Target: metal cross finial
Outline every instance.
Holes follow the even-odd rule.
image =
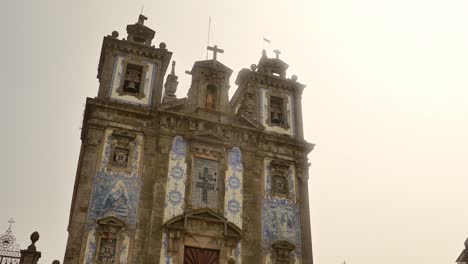
[[[9,223],[9,229],[11,229],[13,223],[15,223],[14,219],[12,218],[8,221]]]
[[[213,51],[213,60],[216,61],[217,59],[217,55],[218,51],[220,53],[224,53],[224,50],[222,49],[218,49],[217,45],[213,45],[215,46],[213,47],[208,46],[207,48],[209,51]]]
[[[276,59],[279,59],[279,55],[282,53],[277,49],[276,49],[273,51],[276,55]]]

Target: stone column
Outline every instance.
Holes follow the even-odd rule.
[[[302,244],[302,253],[303,263],[313,264],[312,246],[311,233],[310,218],[309,197],[308,186],[309,172],[308,174],[309,164],[305,162],[300,169],[300,173],[299,188],[301,192],[300,211],[301,222]]]
[[[29,245],[27,249],[23,250],[20,251],[21,255],[20,264],[37,264],[38,261],[41,256],[41,252],[37,251],[36,252],[36,248],[35,244],[39,239],[39,233],[36,231],[31,234],[30,238],[32,242],[31,245]]]

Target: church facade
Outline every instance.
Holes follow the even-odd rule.
[[[217,60],[217,54],[223,51],[216,46],[209,48],[213,53],[213,59],[195,62],[189,73],[193,78],[186,98],[177,98],[175,94],[178,84],[172,54],[163,42],[157,47],[151,45],[156,32],[144,25],[146,17],[140,15],[138,22],[127,26],[128,37],[121,39],[116,31],[104,38],[98,68],[99,90],[96,98],[87,98],[81,136],[82,142],[69,218],[68,237],[64,263],[101,263],[222,264],[226,263],[263,264],[312,264],[312,252],[308,197],[308,154],[315,146],[304,140],[302,123],[301,96],[305,85],[298,82],[296,76],[286,77],[288,65],[278,57],[269,58],[264,50],[259,63],[239,72],[235,82],[238,87],[230,100],[229,93],[232,70]]]

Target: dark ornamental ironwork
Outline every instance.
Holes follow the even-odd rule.
[[[11,219],[7,222],[9,222],[9,226],[5,233],[0,236],[0,264],[19,264],[21,256],[20,251],[20,245],[16,243],[16,239],[13,233],[11,228],[13,223],[15,223],[16,222],[12,219]]]

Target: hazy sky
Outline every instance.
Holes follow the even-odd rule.
[[[316,264],[371,264],[454,263],[468,234],[468,103],[468,2],[464,0],[298,0],[268,1],[246,0],[233,1],[175,0],[82,0],[78,1],[42,0],[1,0],[0,77],[3,102],[0,106],[1,123],[0,180],[1,193],[0,233],[8,227],[7,221],[11,216],[17,220],[14,231],[23,249],[28,245],[30,232],[37,230],[42,234],[37,246],[42,253],[41,263],[49,263],[56,258],[62,260],[67,237],[66,230],[80,144],[80,129],[86,97],[95,97],[98,88],[97,67],[103,37],[116,30],[125,38],[125,25],[135,23],[143,2],[148,25],[156,31],[155,45],[164,40],[177,63],[177,72],[180,77],[178,97],[186,96],[190,77],[182,73],[205,56],[208,16],[212,15],[212,42],[226,51],[218,58],[235,71],[231,80],[231,96],[236,88],[234,81],[238,70],[259,61],[263,35],[273,41],[267,49],[280,48],[282,59],[291,65],[287,75],[297,74],[306,87],[303,98],[306,140],[318,144],[310,156],[310,199],[314,258]]]

